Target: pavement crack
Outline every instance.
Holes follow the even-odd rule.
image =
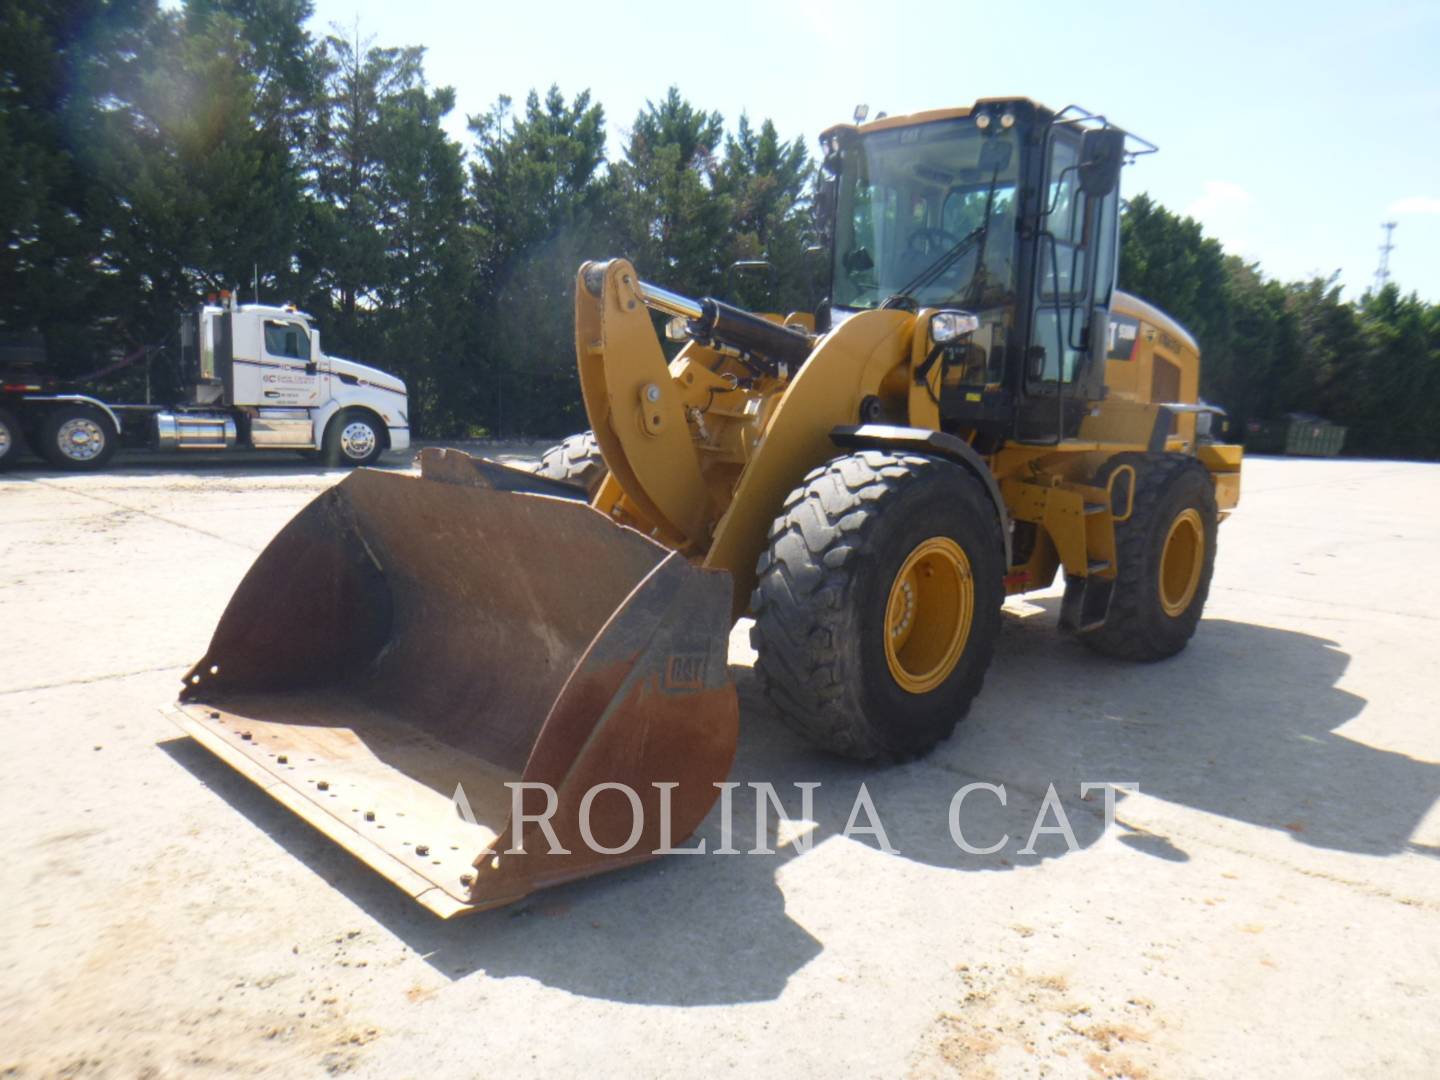
[[[140,675],[188,669],[193,661],[183,661],[175,663],[124,672],[112,673],[45,684],[39,684],[9,689],[0,689],[0,697],[16,694],[41,691],[102,682],[127,678]]]
[[[68,494],[86,498],[175,527],[188,530],[242,549],[256,554],[261,548],[238,541],[231,537],[168,518],[155,512],[123,503],[117,500],[42,479],[25,478],[26,482],[33,483]]]

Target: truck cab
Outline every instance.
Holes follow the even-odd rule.
[[[155,414],[154,441],[162,449],[219,448],[240,444],[258,448],[323,451],[338,464],[369,464],[386,449],[401,450],[409,447],[408,400],[405,384],[395,376],[360,363],[326,354],[310,317],[293,306],[207,304],[181,322],[181,370],[190,394],[185,406]]]
[[[350,467],[372,464],[387,450],[406,450],[410,444],[407,390],[403,380],[375,368],[324,353],[311,317],[290,305],[238,304],[225,293],[181,317],[175,401],[162,403],[146,402],[111,401],[79,387],[67,386],[46,374],[44,338],[29,334],[22,343],[0,341],[0,470],[10,466],[27,447],[63,470],[93,470],[103,467],[121,444],[171,451],[221,451],[239,448],[295,451],[318,456],[328,464]],[[128,366],[129,358],[112,368]]]

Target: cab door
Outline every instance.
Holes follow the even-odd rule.
[[[300,320],[268,318],[263,322],[260,390],[259,406],[314,408],[328,398],[328,374],[322,371],[312,351],[312,338],[308,327]]]
[[[1025,378],[1026,406],[1022,415],[1022,430],[1033,441],[1052,441],[1072,435],[1088,402],[1103,396],[1109,306],[1115,283],[1118,239],[1118,190],[1102,195],[1087,195],[1081,182],[1083,133],[1072,127],[1057,125],[1051,128],[1041,190],[1044,200],[1037,239],[1029,354]]]

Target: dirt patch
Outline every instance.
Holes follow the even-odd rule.
[[[936,1015],[912,1060],[911,1079],[955,1076],[1002,1080],[1020,1077],[1048,1078],[1097,1077],[1143,1080],[1165,1073],[1159,1045],[1165,1024],[1153,1017],[1153,1005],[1141,998],[1117,999],[1113,993],[1090,994],[1072,987],[1072,977],[1061,972],[1038,972],[982,964],[957,966],[957,1005]]]

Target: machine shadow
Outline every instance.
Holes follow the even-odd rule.
[[[814,784],[809,843],[882,844],[874,832],[844,835],[863,784],[876,814],[857,813],[857,825],[879,825],[896,857],[950,870],[1000,872],[1070,854],[1066,838],[1053,832],[1036,837],[1033,854],[1022,854],[1052,784],[1081,851],[1104,834],[1103,800],[1079,797],[1082,781],[1136,781],[1145,794],[1285,833],[1299,843],[1382,856],[1414,849],[1407,840],[1440,791],[1440,766],[1365,746],[1334,732],[1366,703],[1336,685],[1350,659],[1335,642],[1301,633],[1222,620],[1207,620],[1184,654],[1156,665],[1106,661],[1054,631],[1054,602],[1044,600],[1027,619],[1007,613],[991,676],[969,718],[929,758],[889,768],[851,763],[818,753],[777,723],[747,665],[731,665],[741,695],[742,733],[731,781],[772,785],[791,817],[801,817],[800,784]],[[578,994],[628,1003],[699,1005],[771,1000],[825,945],[787,914],[775,873],[806,851],[777,841],[775,813],[760,830],[777,854],[675,856],[539,893],[516,906],[447,922],[438,920],[189,740],[163,744],[168,754],[447,977],[525,977]],[[966,797],[957,820],[973,846],[1002,845],[991,855],[966,854],[950,834],[950,803],[958,789],[976,780],[1006,786],[1006,802],[983,790]],[[1123,797],[1118,811],[1122,841],[1138,852],[1177,862],[1190,857],[1175,840],[1125,825]],[[756,793],[744,786],[735,792],[731,821],[735,848],[748,849],[756,840]],[[721,822],[718,807],[696,833],[712,852],[719,845]]]
[[[968,770],[995,772],[1032,789],[1053,780],[1058,786],[1088,780],[1134,780],[1147,795],[1230,819],[1283,832],[1299,844],[1380,857],[1412,850],[1409,838],[1440,795],[1440,765],[1366,745],[1336,731],[1365,708],[1365,699],[1339,686],[1351,659],[1340,642],[1294,631],[1220,619],[1205,619],[1186,651],[1154,665],[1108,660],[1054,631],[1059,599],[1040,600],[1044,615],[1007,619],[994,673],[976,709],[968,739],[952,739],[939,758],[963,760]]]
[[[1080,850],[1104,833],[1104,793],[1081,794],[1084,783],[1137,783],[1144,795],[1279,832],[1300,844],[1382,857],[1417,850],[1409,838],[1440,795],[1440,766],[1357,742],[1336,731],[1363,710],[1366,700],[1338,686],[1350,659],[1337,642],[1294,631],[1224,620],[1206,620],[1185,652],[1153,665],[1109,660],[1056,631],[1059,598],[1042,598],[1025,618],[1007,610],[994,663],[982,694],[951,737],[923,759],[887,769],[850,765],[817,755],[773,718],[749,668],[735,668],[745,724],[732,780],[774,784],[791,808],[799,805],[797,783],[816,782],[814,843],[845,833],[862,782],[898,856],[951,870],[1001,870],[1065,856],[1073,850],[1064,835],[1043,831],[1028,843],[1037,824],[1053,827],[1060,821],[1054,808],[1041,812],[1051,787]],[[1131,850],[1174,862],[1189,859],[1181,844],[1126,823],[1123,794],[1117,800],[1117,832]],[[1004,785],[1006,801],[985,790],[965,796],[952,823],[951,802],[966,784]],[[971,847],[1001,846],[989,856],[966,853],[951,832],[954,825]],[[873,836],[850,838],[875,847]]]
[[[633,1004],[708,1005],[774,1000],[792,975],[820,953],[822,944],[786,915],[783,895],[774,880],[775,857],[672,857],[546,890],[509,907],[443,922],[191,740],[181,738],[158,744],[164,752],[284,849],[452,981],[481,971],[495,978],[523,977],[585,996]]]

